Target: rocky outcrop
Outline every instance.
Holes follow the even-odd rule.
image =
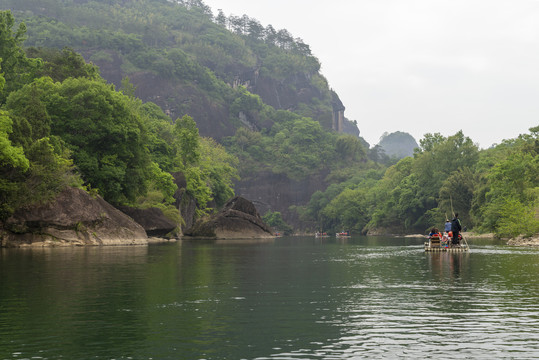
[[[157,237],[172,237],[168,236],[177,228],[177,224],[166,217],[161,209],[157,208],[140,209],[124,206],[123,206],[117,208],[130,217],[143,227],[148,236]]]
[[[530,237],[520,236],[508,240],[507,245],[514,246],[522,246],[539,247],[539,234],[535,234],[537,235]]]
[[[289,178],[284,174],[276,174],[269,171],[265,172],[261,172],[246,174],[235,185],[235,193],[246,198],[251,199],[262,215],[269,211],[277,211],[281,213],[283,218],[287,224],[291,225],[296,231],[315,231],[317,224],[313,222],[309,223],[301,220],[297,212],[289,207],[291,204],[299,206],[307,205],[311,198],[312,194],[319,190],[323,190],[328,186],[324,179],[329,175],[327,171],[306,178],[302,180],[294,180]]]
[[[228,201],[220,212],[213,215],[208,219],[201,219],[190,229],[185,232],[185,235],[195,237],[204,237],[226,239],[253,238],[266,238],[273,237],[272,231],[262,220],[253,203],[239,196]]]
[[[194,224],[196,217],[196,211],[197,207],[196,200],[191,196],[187,192],[187,181],[184,174],[181,172],[172,173],[174,181],[177,186],[177,190],[173,196],[175,201],[174,205],[178,209],[183,220],[183,228],[187,229],[191,228]]]
[[[148,243],[147,235],[143,228],[128,216],[99,197],[94,198],[81,189],[69,188],[59,194],[55,200],[46,204],[18,210],[5,222],[0,232],[0,247],[46,246],[99,245],[144,245]]]

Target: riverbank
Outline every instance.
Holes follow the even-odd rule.
[[[536,236],[528,237],[524,237],[520,236],[516,238],[508,240],[507,245],[516,246],[538,246],[539,248],[539,234],[534,235]]]

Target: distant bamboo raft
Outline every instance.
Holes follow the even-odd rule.
[[[452,247],[434,246],[430,246],[432,245],[428,243],[430,242],[425,242],[424,244],[425,252],[465,252],[469,251],[469,247],[466,245],[462,245],[458,247]]]

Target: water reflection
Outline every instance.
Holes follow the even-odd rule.
[[[339,239],[331,238],[297,237],[272,239],[268,241],[186,241],[142,247],[110,248],[6,249],[0,251],[0,359],[22,358],[165,359],[336,359],[436,357],[441,358],[535,358],[539,352],[539,283],[539,252],[532,249],[513,248],[493,243],[472,244],[471,253],[424,253],[421,239],[380,237]]]
[[[432,276],[440,281],[449,281],[461,279],[461,274],[469,264],[470,256],[469,252],[454,253],[442,252],[428,252],[430,253],[425,253]]]

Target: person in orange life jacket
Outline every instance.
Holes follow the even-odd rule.
[[[441,239],[442,238],[441,234],[438,229],[434,227],[433,229],[432,227],[430,234],[429,232],[429,237],[433,237],[431,236],[435,235]]]
[[[452,219],[451,226],[452,236],[453,234],[452,243],[454,245],[459,245],[460,241],[459,240],[459,234],[462,229],[462,227],[459,219],[458,218],[458,213],[455,213],[455,217]]]

